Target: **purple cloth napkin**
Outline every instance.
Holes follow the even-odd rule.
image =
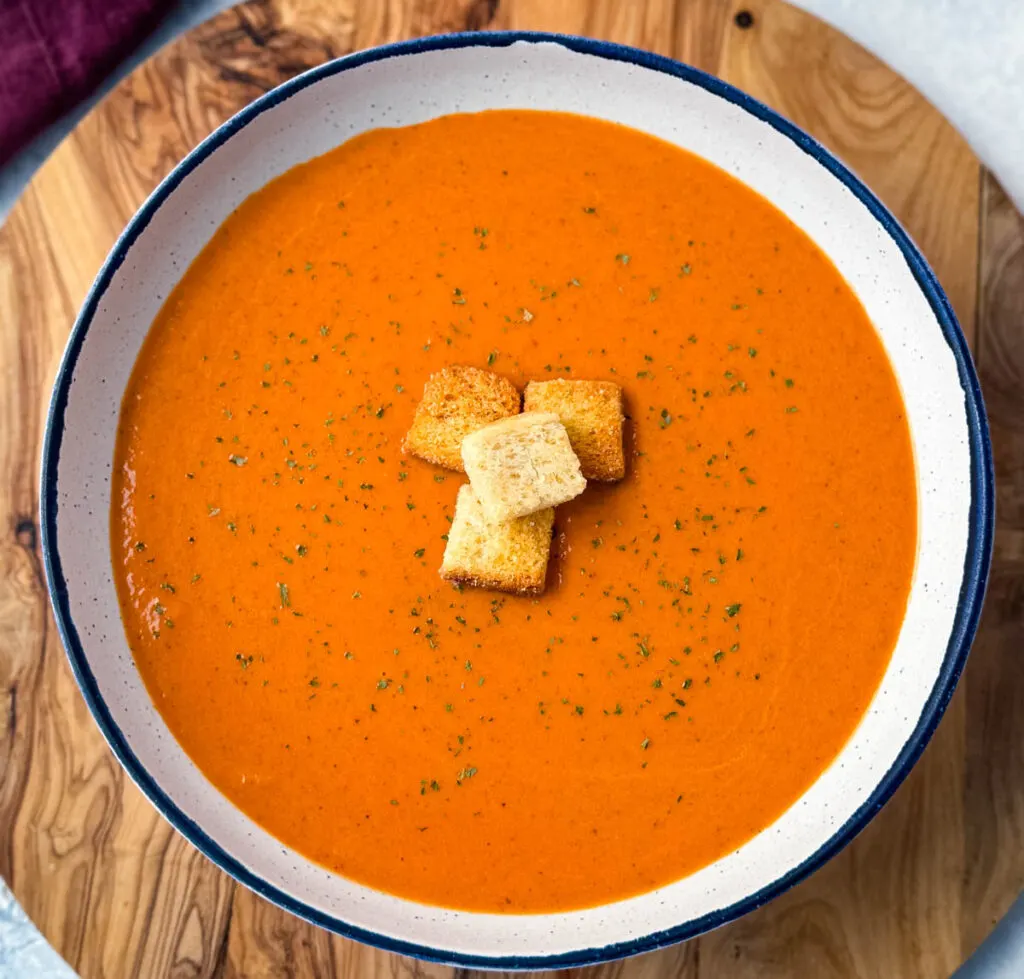
[[[0,0],[0,166],[9,159],[36,134],[90,94],[115,66],[122,61],[157,24],[162,13],[171,5],[171,0]]]

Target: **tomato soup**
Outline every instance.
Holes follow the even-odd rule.
[[[905,610],[916,550],[916,481],[902,396],[880,341],[853,292],[814,243],[768,202],[702,159],[628,128],[558,113],[498,111],[367,133],[273,181],[233,212],[182,278],[148,334],[124,399],[116,453],[112,546],[126,637],[153,701],[185,751],[221,792],[274,836],[316,862],[366,885],[429,904],[481,911],[539,912],[591,906],[671,883],[733,850],[780,817],[834,759],[861,719],[889,662]],[[625,392],[627,476],[558,508],[546,592],[531,599],[449,585],[437,573],[462,476],[403,454],[401,445],[428,376],[456,363],[492,370],[516,383],[561,377],[616,381]]]

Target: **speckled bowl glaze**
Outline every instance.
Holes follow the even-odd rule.
[[[132,220],[101,271],[76,323],[55,384],[42,463],[42,523],[46,570],[59,629],[89,708],[126,771],[173,825],[216,864],[265,897],[321,926],[389,950],[476,967],[548,968],[591,963],[640,952],[691,937],[759,906],[817,868],[853,837],[890,796],[922,751],[950,698],[975,632],[990,558],[993,509],[990,447],[978,385],[962,333],[934,276],[908,236],[872,194],[820,145],[769,109],[710,76],[673,61],[619,46],[570,37],[501,33],[430,38],[364,52],[316,68],[257,100],[207,139],[171,173]],[[857,293],[885,344],[905,397],[917,464],[920,540],[911,596],[893,659],[865,717],[835,762],[781,818],[743,846],[684,880],[634,898],[578,912],[518,916],[457,912],[418,904],[363,887],[313,864],[263,831],[210,785],[179,747],[144,690],[122,632],[108,543],[112,461],[120,401],[141,343],[165,297],[220,223],[244,198],[284,171],[370,128],[414,124],[445,114],[499,107],[565,110],[627,124],[702,155],[768,198],[820,245]]]

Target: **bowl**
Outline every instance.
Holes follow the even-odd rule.
[[[991,453],[981,397],[965,340],[945,296],[918,249],[872,193],[818,143],[768,108],[711,76],[666,58],[607,43],[557,35],[500,33],[433,37],[365,51],[318,67],[266,94],[218,129],[172,171],[131,221],[101,270],[73,329],[53,390],[42,461],[42,538],[47,576],[57,624],[83,695],[106,739],[132,779],[179,832],[221,868],[268,899],[320,926],[388,950],[466,966],[512,969],[566,967],[630,955],[689,938],[758,907],[819,867],[845,845],[883,805],[920,755],[953,692],[978,622],[993,538],[993,483]],[[824,250],[859,297],[882,339],[904,396],[916,462],[919,504],[918,554],[907,609],[892,660],[866,714],[839,756],[792,807],[745,845],[690,876],[647,894],[581,911],[527,915],[480,914],[425,906],[358,885],[314,864],[264,832],[208,782],[176,742],[144,689],[121,627],[109,545],[112,461],[121,398],[141,344],[161,304],[216,228],[245,198],[282,172],[370,128],[415,124],[444,114],[506,107],[563,110],[623,123],[698,153],[778,206]]]

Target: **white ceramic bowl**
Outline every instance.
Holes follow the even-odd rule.
[[[913,243],[872,194],[819,144],[759,103],[703,73],[664,58],[604,43],[550,35],[490,34],[431,38],[364,52],[318,67],[262,97],[214,133],[175,169],[133,218],[96,280],[72,333],[53,394],[43,460],[42,526],[46,567],[57,623],[84,696],[117,758],[168,820],[215,863],[267,898],[320,925],[387,949],[472,966],[524,968],[576,965],[631,954],[687,938],[746,913],[817,868],[847,842],[885,802],[922,751],[954,689],[976,627],[990,556],[993,510],[990,447],[978,386],[962,333],[936,280]],[[565,110],[624,123],[695,152],[746,183],[779,207],[829,255],[861,300],[883,340],[904,394],[917,463],[920,541],[910,600],[894,656],[863,721],[834,763],[780,819],[738,850],[683,880],[635,898],[580,912],[515,916],[447,911],[376,892],[326,871],[275,840],[223,797],[190,762],[156,711],[138,675],[121,626],[108,541],[112,462],[120,400],[140,346],[165,297],[220,223],[245,198],[284,171],[372,127],[414,124],[445,114],[498,107]]]

